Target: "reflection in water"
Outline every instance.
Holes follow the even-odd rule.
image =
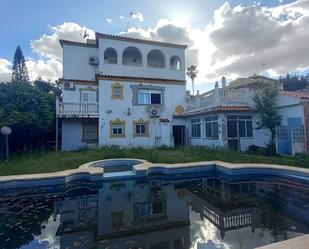
[[[252,248],[262,245],[295,237],[308,232],[309,224],[309,191],[308,186],[298,183],[285,182],[274,179],[255,181],[232,182],[218,177],[210,177],[183,181],[169,182],[155,178],[144,182],[132,180],[103,182],[98,186],[83,182],[70,186],[62,186],[57,189],[42,189],[2,194],[0,198],[0,248],[90,248],[163,249],[167,248],[172,249]]]

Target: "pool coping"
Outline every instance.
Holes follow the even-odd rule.
[[[235,172],[239,172],[247,170],[266,170],[266,172],[270,174],[278,171],[300,175],[309,181],[309,169],[284,165],[264,164],[250,164],[238,163],[234,164],[221,161],[206,161],[186,163],[169,164],[163,163],[152,163],[145,160],[132,158],[116,158],[114,159],[99,160],[97,161],[89,162],[78,167],[80,168],[50,173],[30,174],[20,175],[0,176],[0,190],[5,189],[42,186],[48,186],[60,184],[65,184],[72,181],[81,180],[95,181],[103,179],[104,173],[104,169],[100,167],[96,167],[97,164],[101,164],[105,162],[131,160],[142,162],[140,164],[134,165],[130,175],[128,173],[127,177],[138,176],[148,176],[151,172],[162,171],[166,173],[198,172],[205,169],[209,170],[220,169],[228,174],[232,174]],[[117,177],[117,173],[107,177],[113,178]],[[125,177],[123,173],[121,177]]]
[[[289,249],[293,248],[300,249],[308,249],[309,241],[309,234],[305,235],[304,235],[290,239],[283,241],[279,241],[281,242],[274,243],[260,247],[255,248],[258,249]]]

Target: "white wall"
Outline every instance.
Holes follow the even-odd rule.
[[[94,66],[89,64],[89,56],[98,56],[99,52],[98,48],[86,47],[70,45],[63,45],[63,78],[67,79],[90,80],[95,80],[95,74],[98,73],[98,66]]]
[[[181,80],[185,80],[185,72],[186,68],[185,61],[185,50],[181,48],[176,48],[137,43],[125,41],[111,40],[103,38],[99,38],[99,59],[100,63],[99,67],[99,71],[107,75],[129,76],[140,77],[153,78],[170,79]],[[133,46],[137,48],[141,51],[142,55],[142,61],[143,67],[132,66],[126,65],[122,65],[122,57],[123,51],[129,46]],[[147,68],[147,55],[152,49],[157,49],[163,52],[165,59],[165,69],[157,68]],[[117,60],[117,64],[104,64],[104,50],[110,47],[114,48],[117,52],[118,57]],[[181,61],[181,70],[170,70],[170,59],[173,55],[177,55]]]
[[[63,102],[78,103],[80,103],[80,89],[85,89],[90,88],[94,90],[98,90],[99,87],[96,85],[85,85],[75,84],[75,89],[73,90],[69,90],[63,89],[62,93],[63,95]]]
[[[133,92],[130,86],[142,84],[140,83],[122,81],[118,83],[124,86],[124,99],[120,100],[116,99],[111,99],[111,85],[115,82],[108,80],[100,80],[99,87],[99,96],[100,100],[99,107],[100,114],[99,127],[99,145],[140,146],[145,146],[147,147],[156,145],[156,137],[161,137],[161,126],[159,118],[150,118],[149,115],[147,106],[144,105],[132,106]],[[146,82],[142,85],[149,86],[153,86],[164,87],[164,105],[162,108],[161,118],[167,118],[172,122],[172,115],[175,114],[175,107],[178,105],[184,105],[185,85],[159,84],[158,83],[152,84]],[[126,138],[110,138],[110,132],[109,121],[113,121],[117,119],[124,120],[126,121]],[[142,119],[149,122],[149,126],[150,137],[133,137],[133,122],[140,119]],[[172,134],[172,127],[170,126],[170,138]],[[128,108],[130,108],[130,115],[128,115]]]
[[[82,124],[81,119],[63,119],[62,122],[62,149],[63,151],[74,150],[78,149],[84,146],[85,146],[82,142]]]

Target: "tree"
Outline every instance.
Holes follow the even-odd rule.
[[[12,152],[23,151],[41,148],[49,137],[53,126],[55,115],[55,99],[53,95],[44,93],[34,86],[30,84],[21,84],[18,82],[12,82],[4,84],[0,84],[0,127],[5,126],[10,126],[13,131],[10,137]]]
[[[279,81],[283,84],[283,89],[288,91],[292,91],[299,90],[306,88],[309,84],[309,75],[304,75],[300,76],[296,75],[290,76],[292,75],[287,74],[286,77],[280,77]]]
[[[190,78],[192,83],[192,88],[193,94],[194,96],[194,79],[197,77],[198,73],[197,66],[193,65],[191,65],[191,66],[187,68],[187,73],[186,73],[189,78]]]
[[[12,81],[19,82],[29,82],[29,78],[27,69],[24,56],[20,46],[17,46],[14,56],[13,63],[12,77]]]
[[[275,152],[275,143],[276,131],[276,127],[281,120],[281,116],[278,113],[278,111],[276,107],[276,103],[278,95],[278,89],[274,86],[269,85],[269,86],[264,87],[262,91],[258,93],[255,94],[253,98],[255,108],[258,114],[260,115],[261,121],[258,127],[258,129],[264,129],[262,128],[269,130],[271,134],[271,137],[268,145],[269,151],[272,154],[276,153]]]

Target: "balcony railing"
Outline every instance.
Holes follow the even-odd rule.
[[[198,96],[194,96],[193,98],[187,100],[186,104],[187,108],[186,106],[187,111],[189,111],[208,108],[212,108],[218,106],[231,106],[235,105],[240,106],[250,106],[249,95],[249,93],[247,89],[216,89],[214,90],[213,90]]]
[[[56,104],[56,113],[58,117],[92,117],[94,118],[99,117],[99,104],[97,103],[77,103],[63,102],[59,102],[57,99]]]

